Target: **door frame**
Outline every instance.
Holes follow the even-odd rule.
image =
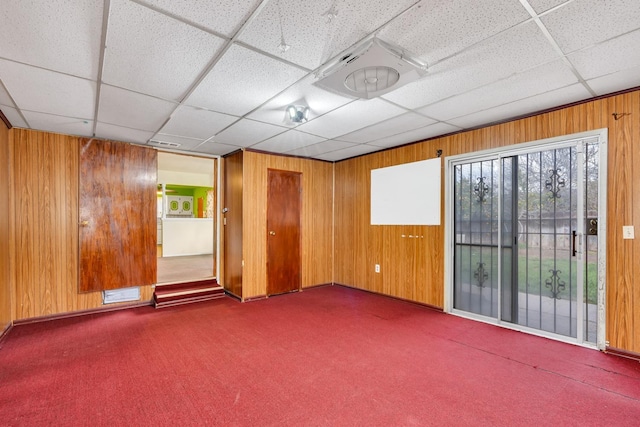
[[[608,132],[607,127],[595,130],[500,147],[446,157],[444,166],[445,184],[445,242],[444,255],[445,260],[444,273],[445,284],[444,301],[444,312],[528,333],[583,346],[593,348],[593,344],[585,342],[581,339],[574,339],[515,324],[501,320],[499,316],[495,318],[464,312],[453,308],[454,294],[454,255],[455,251],[454,226],[454,166],[459,163],[501,158],[538,150],[549,150],[566,145],[574,141],[597,137],[599,142],[598,203],[598,305],[597,309],[598,315],[596,348],[603,351],[606,347],[606,251],[607,175],[607,154]],[[582,232],[580,239],[580,246],[584,247],[585,236]]]

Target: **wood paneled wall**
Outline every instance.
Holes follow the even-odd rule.
[[[325,162],[245,151],[244,156],[243,206],[243,251],[244,257],[243,280],[243,299],[266,296],[267,279],[266,274],[267,233],[266,220],[267,196],[267,172],[268,168],[302,172],[302,284],[303,288],[332,282],[332,242],[333,208],[332,196],[333,186],[333,164]]]
[[[13,319],[15,320],[97,308],[102,307],[101,292],[79,294],[78,289],[78,218],[79,149],[80,138],[69,136],[14,128],[10,132],[10,161],[12,178],[10,188],[10,280],[14,288],[15,301]],[[142,301],[151,300],[152,292],[150,285],[141,288]]]
[[[12,294],[11,290],[9,274],[9,220],[10,210],[7,201],[9,198],[9,180],[10,176],[9,167],[9,131],[6,127],[3,121],[0,121],[0,199],[2,202],[0,204],[0,334],[8,327],[12,320],[11,309],[11,298]]]
[[[427,227],[373,226],[369,223],[370,195],[370,173],[372,169],[436,157],[436,149],[443,149],[443,157],[603,128],[608,128],[607,283],[607,339],[612,347],[640,353],[640,239],[622,240],[622,225],[634,225],[640,228],[640,168],[634,168],[635,162],[640,160],[640,91],[634,91],[527,118],[352,159],[337,163],[335,167],[336,178],[335,199],[335,282],[443,308],[444,282],[444,225]],[[402,239],[401,234],[424,235],[424,239]],[[616,120],[612,117],[613,112],[630,114]],[[374,273],[374,263],[381,263],[381,273]]]

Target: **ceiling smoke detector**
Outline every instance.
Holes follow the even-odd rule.
[[[427,66],[417,59],[413,57],[401,48],[394,46],[374,37],[356,48],[350,53],[331,63],[318,73],[319,80],[314,83],[317,87],[345,96],[369,99],[380,96],[418,79],[427,73]]]

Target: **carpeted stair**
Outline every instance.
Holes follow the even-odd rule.
[[[223,287],[218,284],[215,277],[210,279],[177,283],[160,284],[155,287],[153,298],[155,307],[159,308],[220,298],[225,296]]]

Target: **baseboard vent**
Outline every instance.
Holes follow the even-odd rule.
[[[136,301],[140,300],[140,287],[128,287],[130,288],[125,288],[110,290],[106,290],[102,292],[103,304],[107,304],[123,302]]]

